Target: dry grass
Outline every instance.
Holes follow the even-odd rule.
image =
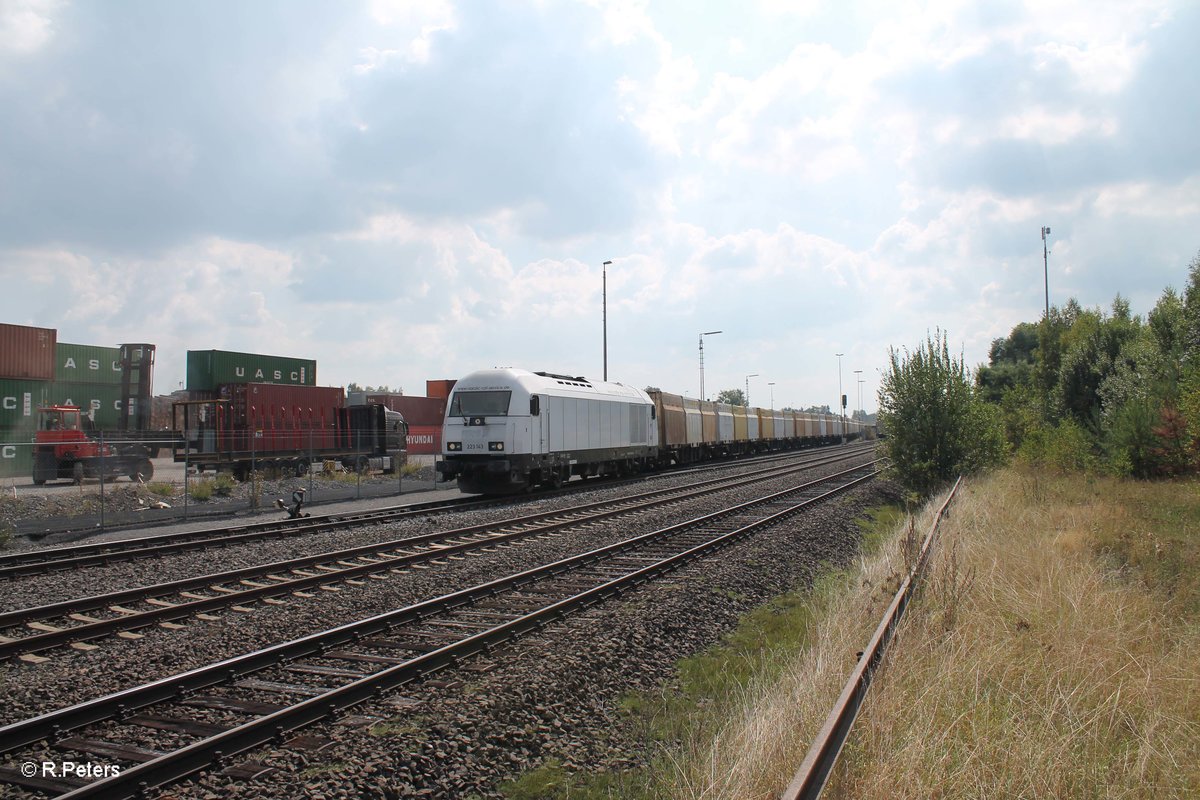
[[[767,672],[768,681],[751,683],[743,693],[739,711],[712,740],[686,741],[675,763],[669,797],[697,800],[775,798],[788,783],[838,695],[848,675],[900,583],[922,531],[929,529],[930,517],[928,511],[906,525],[873,555],[860,561],[858,574],[829,576],[814,592],[810,600],[815,617],[807,648],[787,668]]]
[[[948,523],[926,592],[907,624],[902,644],[877,683],[829,797],[1183,797],[1200,793],[1200,631],[1193,620],[1166,615],[1164,596],[1148,586],[1136,571],[1117,572],[1096,551],[1113,532],[1130,528],[1131,514],[1116,491],[1079,490],[1083,479],[1062,478],[1035,487],[1028,477],[1008,471],[969,488]]]
[[[1080,478],[1035,479],[1009,470],[969,486],[947,519],[922,596],[913,604],[885,668],[880,673],[826,797],[1200,797],[1200,625],[1183,598],[1200,577],[1155,563],[1153,543],[1130,550],[1113,549],[1145,518],[1147,492],[1167,492],[1148,503],[1159,508],[1182,504],[1167,516],[1188,523],[1197,500],[1193,485],[1099,484]],[[775,798],[789,781],[883,609],[903,565],[903,534],[887,547],[863,566],[865,577],[848,591],[828,597],[816,642],[777,683],[747,691],[744,708],[711,743],[693,745],[677,763],[674,798]],[[1173,552],[1188,566],[1200,546],[1196,529],[1180,531],[1165,525],[1150,538],[1177,544]],[[1180,488],[1194,489],[1180,500]]]

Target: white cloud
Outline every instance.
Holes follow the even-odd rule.
[[[59,0],[6,0],[0,7],[0,60],[7,55],[23,56],[31,54],[47,45],[55,33],[53,17],[60,4]]]

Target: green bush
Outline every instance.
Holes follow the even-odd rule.
[[[191,483],[190,488],[190,494],[193,499],[200,501],[206,501],[210,499],[214,492],[214,481],[210,479],[200,479]]]
[[[213,480],[213,493],[219,496],[224,497],[231,496],[237,482],[230,475],[223,473],[218,473]]]
[[[146,487],[149,492],[155,495],[163,497],[173,497],[175,489],[174,484],[167,482],[152,482]]]
[[[884,374],[880,394],[879,425],[889,433],[883,450],[891,460],[890,470],[904,486],[924,497],[958,474],[972,472],[1001,463],[1006,455],[1003,420],[1001,412],[977,397],[970,375],[961,358],[951,357],[945,335],[940,330],[913,352],[905,351],[902,357],[894,348],[890,351],[890,371]]]
[[[1062,474],[1072,472],[1089,472],[1097,469],[1098,461],[1092,442],[1092,437],[1081,425],[1067,418],[1057,426],[1039,426],[1028,431],[1017,453],[1019,459],[1032,466]]]

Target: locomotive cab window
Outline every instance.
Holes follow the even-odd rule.
[[[458,391],[454,393],[449,412],[449,416],[465,417],[476,416],[508,416],[511,391]]]

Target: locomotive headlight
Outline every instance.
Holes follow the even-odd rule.
[[[461,442],[447,442],[447,451],[461,451],[462,447]]]
[[[493,442],[489,442],[488,446],[490,451],[504,451],[504,442],[500,441],[495,441]]]

